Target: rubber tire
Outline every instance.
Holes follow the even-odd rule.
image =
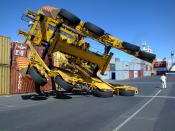
[[[135,91],[131,90],[120,90],[119,93],[120,96],[134,96],[135,95]]]
[[[81,20],[79,19],[81,18],[79,18],[70,12],[62,8],[63,9],[60,9],[59,15],[70,22],[72,24],[75,26],[79,24]]]
[[[91,23],[92,22],[86,22],[84,25],[84,27],[98,36],[99,36],[99,37],[104,35],[105,33],[105,31],[101,28],[97,26],[96,25]]]
[[[111,91],[101,91],[97,89],[93,91],[93,95],[97,97],[108,98],[109,97],[113,97],[113,92]]]
[[[156,57],[156,55],[154,54],[143,51],[140,51],[139,53],[139,57],[144,59],[145,57],[146,60],[153,61]]]
[[[47,79],[41,76],[34,67],[30,67],[28,70],[28,73],[37,84],[42,86],[46,84],[47,83]]]
[[[72,91],[73,87],[74,89],[74,86],[64,81],[61,77],[57,76],[56,76],[54,80],[57,84],[61,86],[61,88],[65,89],[64,90],[69,92]]]
[[[124,48],[125,49],[136,52],[140,50],[140,47],[136,45],[126,42],[122,42],[122,45]]]

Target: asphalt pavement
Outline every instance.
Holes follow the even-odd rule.
[[[69,95],[62,97],[51,96],[49,97],[36,97],[35,95],[31,96],[27,99],[22,99],[22,95],[8,96],[0,96],[0,131],[67,131],[175,131],[175,123],[174,125],[175,117],[175,75],[167,75],[167,89],[161,89],[161,86],[159,77],[146,77],[141,79],[137,79],[121,81],[109,81],[113,83],[127,84],[132,85],[138,87],[139,91],[139,95],[130,97],[124,96],[116,96],[109,98],[100,98],[96,97],[86,94],[79,94]]]

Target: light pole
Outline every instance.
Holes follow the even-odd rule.
[[[171,57],[172,65],[174,62],[174,53],[175,52],[171,51]]]

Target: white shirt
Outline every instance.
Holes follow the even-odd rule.
[[[161,81],[166,82],[166,76],[162,75],[164,76],[161,76],[161,79],[160,77]]]

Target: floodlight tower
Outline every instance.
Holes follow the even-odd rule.
[[[175,52],[171,51],[171,59],[172,65],[174,62],[174,53]]]

